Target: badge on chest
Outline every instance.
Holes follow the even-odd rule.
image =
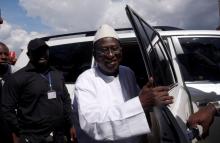
[[[56,97],[56,92],[57,91],[51,90],[47,92],[48,99],[55,99]]]

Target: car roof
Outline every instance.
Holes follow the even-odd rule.
[[[172,31],[158,31],[158,33],[162,36],[183,36],[198,35],[211,35],[216,36],[214,35],[218,36],[220,35],[220,31],[216,30],[174,30]]]
[[[94,33],[93,31],[86,35],[82,35],[83,31],[82,33],[77,33],[65,35],[60,35],[48,37],[43,37],[46,41],[49,46],[59,45],[61,44],[76,43],[93,41],[94,37]],[[166,36],[180,36],[201,35],[209,35],[218,36],[220,35],[220,31],[214,30],[177,30],[161,31],[160,29],[156,31],[163,37]],[[124,38],[132,38],[136,37],[132,29],[128,28],[118,32],[119,38],[123,39]],[[89,32],[83,32],[87,34]]]
[[[50,41],[46,41],[46,43],[50,46],[60,45],[65,44],[74,43],[89,42],[93,41],[94,37],[95,36],[89,36],[85,37],[74,37],[64,38],[58,39],[60,38],[52,39],[48,40]],[[122,33],[118,34],[118,35],[120,39],[123,38],[121,39],[128,38],[132,38],[136,37],[134,33],[135,32],[130,31],[132,32],[126,33]]]

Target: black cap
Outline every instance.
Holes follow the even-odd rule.
[[[49,48],[45,41],[39,38],[38,38],[31,40],[28,45],[27,50],[28,48],[28,52],[33,52],[39,50],[41,48]]]

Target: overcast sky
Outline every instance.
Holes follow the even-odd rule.
[[[2,15],[4,22],[0,29],[0,40],[6,43],[10,49],[14,50],[19,53],[21,47],[26,47],[27,42],[35,37],[40,37],[48,35],[59,34],[63,33],[87,31],[95,30],[104,23],[110,24],[115,28],[122,28],[131,27],[125,12],[125,7],[127,3],[130,6],[145,20],[152,25],[159,25],[174,26],[186,29],[215,29],[219,23],[218,0],[0,0],[0,7],[2,11]]]

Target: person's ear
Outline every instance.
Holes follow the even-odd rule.
[[[97,57],[96,52],[95,48],[96,48],[94,44],[93,47],[92,54],[96,60],[96,55]]]
[[[92,52],[93,57],[96,58],[96,54],[94,50]]]

